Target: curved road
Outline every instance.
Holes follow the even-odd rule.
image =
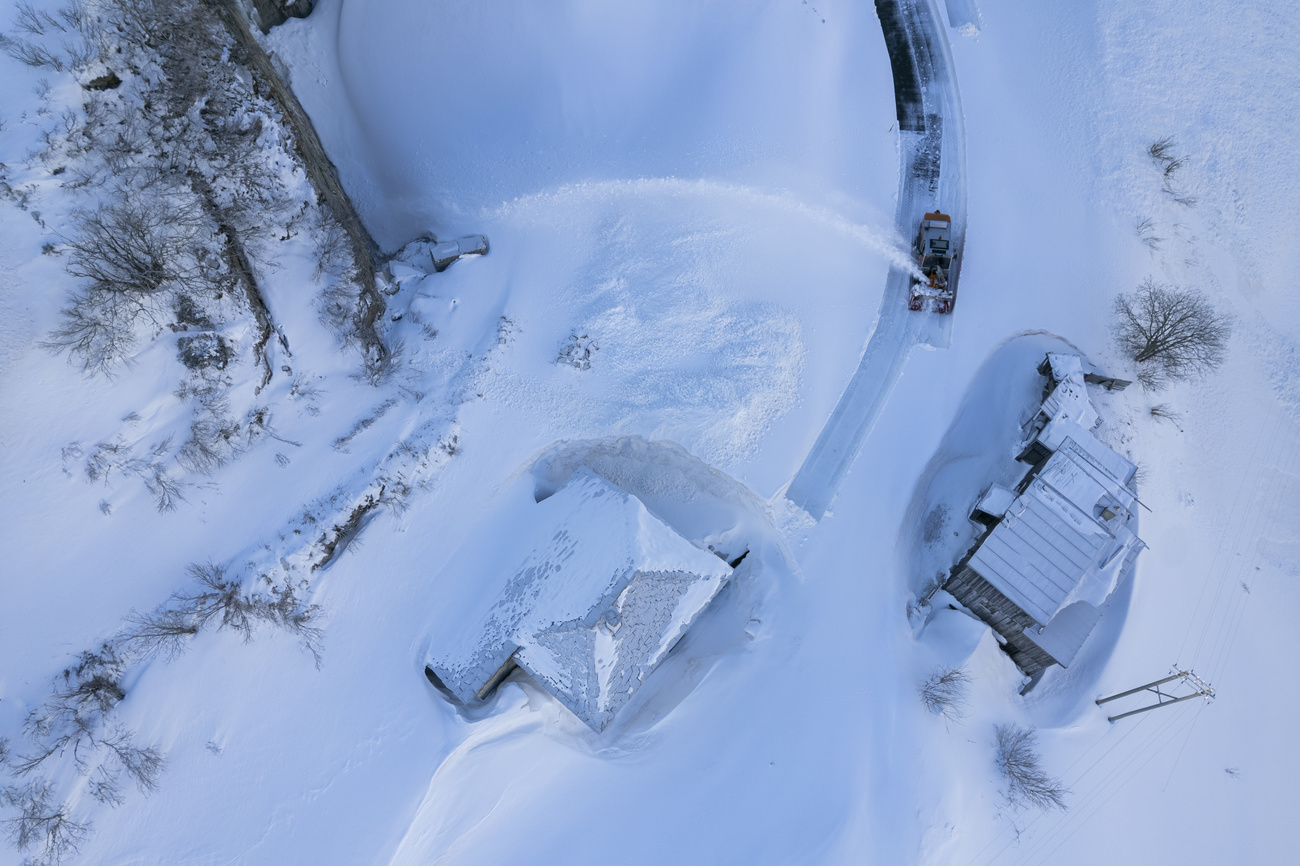
[[[944,25],[933,0],[875,0],[893,72],[900,141],[900,175],[895,224],[902,237],[912,239],[925,212],[938,209],[953,217],[954,264],[951,279],[955,287],[960,275],[966,220],[966,166],[964,120]],[[881,411],[913,347],[919,343],[944,348],[948,347],[953,316],[909,311],[906,307],[910,273],[896,266],[889,270],[878,318],[858,366],[836,406],[786,492],[786,497],[819,521],[828,508]]]

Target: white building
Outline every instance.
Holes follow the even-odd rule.
[[[425,674],[465,704],[484,699],[517,665],[597,732],[610,722],[727,581],[733,569],[720,558],[691,544],[651,513],[633,496],[583,467],[547,500],[516,506],[500,526],[481,532],[456,554],[444,570],[443,579],[475,590],[438,613]]]
[[[1023,672],[1033,676],[1052,664],[1069,665],[1095,626],[1114,591],[1131,574],[1137,556],[1146,545],[1135,535],[1137,499],[1133,482],[1136,466],[1092,435],[1100,418],[1088,397],[1085,380],[1116,383],[1087,370],[1079,356],[1050,353],[1040,368],[1053,384],[1039,411],[1032,417],[1019,459],[1032,466],[1015,491],[994,484],[982,494],[970,516],[989,528],[955,568],[943,587],[1005,639],[1005,648]]]

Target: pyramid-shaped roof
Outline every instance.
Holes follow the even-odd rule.
[[[469,598],[440,612],[432,636],[429,666],[453,695],[468,703],[481,696],[501,667],[513,659],[592,728],[603,728],[719,590],[732,570],[720,557],[696,547],[647,510],[640,500],[583,467],[552,496],[539,503],[511,502],[493,517],[499,523],[475,534],[443,570],[442,582],[472,589]]]

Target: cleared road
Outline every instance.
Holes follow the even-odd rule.
[[[951,281],[959,283],[966,220],[965,145],[963,113],[944,27],[934,0],[875,0],[893,72],[900,140],[900,176],[896,215],[896,227],[903,238],[912,238],[924,213],[937,208],[952,216],[955,257]],[[912,348],[919,343],[947,348],[953,316],[909,311],[907,301],[910,274],[899,267],[890,267],[880,312],[859,364],[840,399],[786,492],[788,498],[818,521],[824,516],[898,379]]]

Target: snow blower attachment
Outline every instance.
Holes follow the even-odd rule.
[[[909,294],[909,309],[915,311],[927,310],[945,314],[951,311],[955,287],[949,284],[949,275],[954,253],[951,244],[951,217],[938,211],[925,214],[920,224],[914,247],[917,263],[926,280],[912,278]]]

